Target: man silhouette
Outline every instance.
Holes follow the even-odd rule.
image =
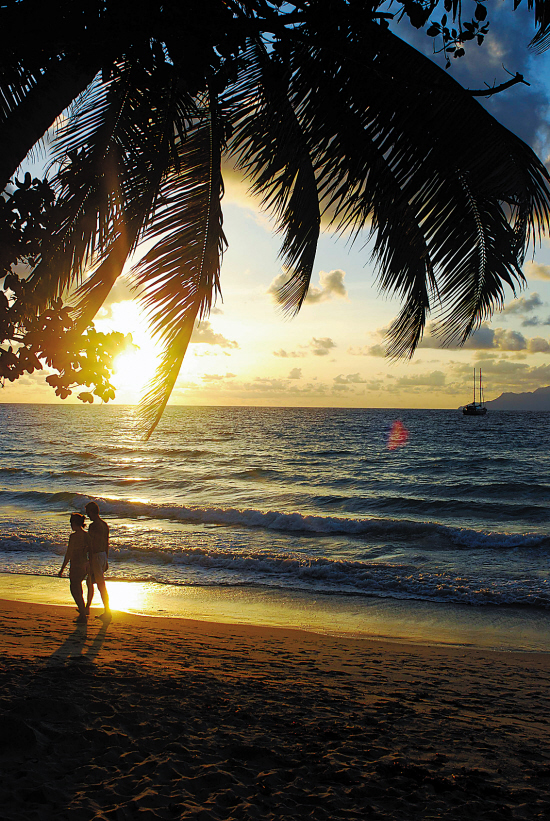
[[[104,574],[108,568],[109,536],[109,526],[99,517],[99,508],[96,502],[90,502],[85,506],[86,514],[91,520],[88,532],[91,544],[90,557],[90,567],[92,579],[96,583],[100,593],[104,607],[104,611],[99,618],[111,617],[108,594],[105,581]],[[89,595],[87,604],[88,608],[93,595],[93,586]]]

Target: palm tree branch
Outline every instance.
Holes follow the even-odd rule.
[[[285,310],[294,312],[298,311],[307,293],[315,258],[320,228],[320,210],[316,179],[308,144],[289,98],[289,79],[271,59],[262,44],[252,42],[247,53],[248,66],[228,95],[228,103],[235,113],[231,143],[231,150],[237,160],[237,164],[252,181],[252,191],[260,196],[263,206],[276,217],[278,232],[284,236],[280,254],[290,277],[279,293],[279,299]]]
[[[90,84],[101,66],[98,60],[85,66],[69,57],[63,57],[58,60],[52,61],[48,67],[31,79],[24,76],[23,81],[16,86],[12,77],[10,84],[3,84],[2,93],[4,100],[4,116],[1,124],[2,132],[0,143],[0,191],[4,188],[21,163],[34,146],[44,135],[55,121]]]
[[[144,241],[157,240],[132,271],[139,298],[145,309],[152,331],[164,344],[164,353],[150,390],[143,398],[140,407],[141,425],[148,438],[156,426],[168,401],[186,350],[196,320],[208,315],[214,295],[219,292],[219,275],[221,259],[226,242],[222,227],[221,198],[224,192],[221,171],[221,156],[223,133],[217,101],[211,91],[204,103],[204,110],[186,137],[177,141],[177,159],[161,182],[160,196],[165,205],[159,210],[144,236]]]

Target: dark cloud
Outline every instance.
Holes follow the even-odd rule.
[[[526,327],[545,326],[550,325],[550,317],[547,317],[544,321],[537,316],[535,316],[530,318],[522,320],[521,327]]]
[[[501,311],[502,315],[508,315],[512,314],[517,315],[523,315],[531,312],[544,305],[544,303],[537,292],[533,292],[529,297],[521,297],[515,299]]]

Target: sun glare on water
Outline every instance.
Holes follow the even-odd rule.
[[[126,612],[143,612],[147,599],[146,585],[138,582],[108,581],[108,590],[110,606],[112,610]]]

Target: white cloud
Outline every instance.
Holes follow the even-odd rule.
[[[301,379],[302,377],[302,369],[300,368],[293,368],[290,372],[288,376],[288,378],[294,380]]]
[[[524,269],[524,273],[529,279],[546,280],[550,280],[550,265],[545,265],[531,261],[525,264]]]
[[[319,276],[320,287],[310,286],[305,301],[306,304],[313,304],[330,300],[333,297],[344,299],[349,298],[344,284],[345,272],[339,269],[336,269],[329,272],[320,271]]]

